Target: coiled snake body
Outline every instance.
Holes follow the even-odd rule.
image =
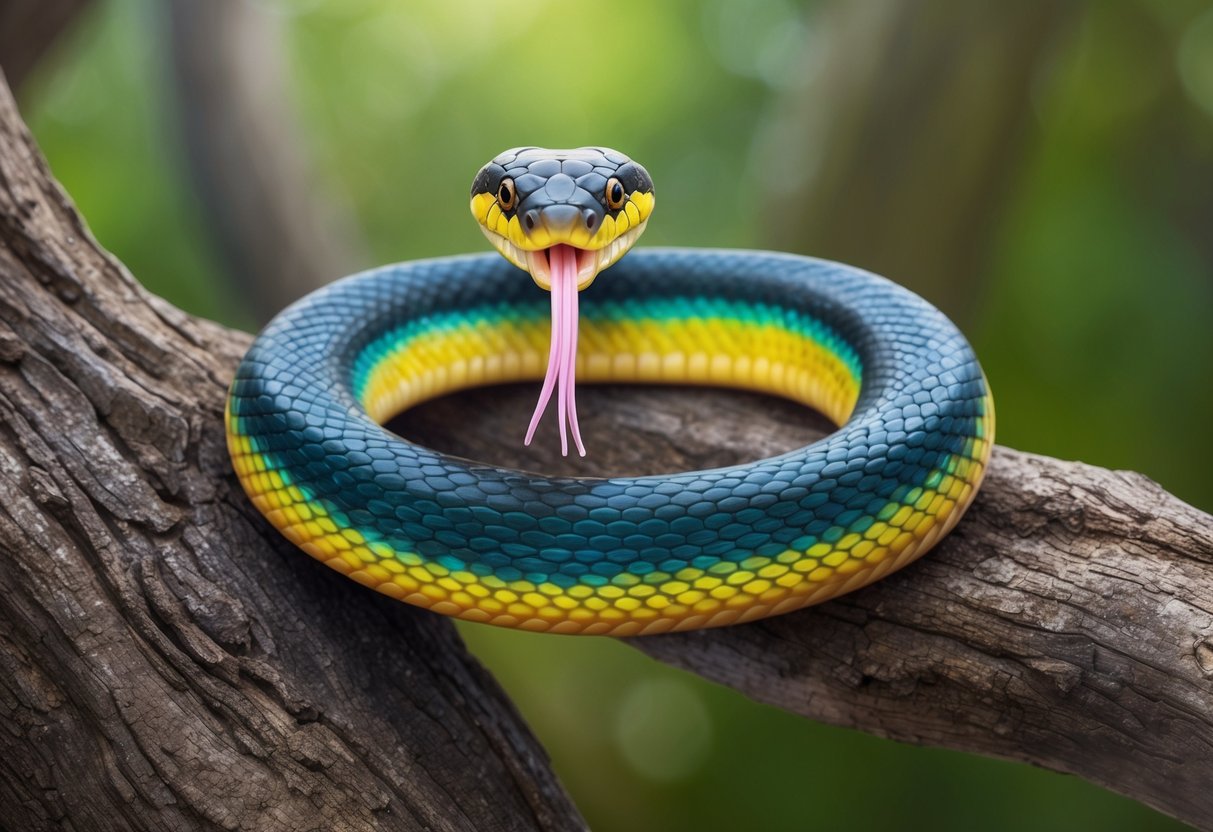
[[[473,186],[472,210],[498,249],[553,293],[549,298],[495,254],[390,265],[336,282],[286,309],[259,335],[238,370],[228,401],[228,443],[239,479],[257,507],[285,536],[316,558],[387,595],[469,620],[550,632],[633,635],[743,622],[820,602],[873,581],[919,557],[959,520],[979,485],[993,444],[993,403],[978,362],[961,332],[927,302],[882,278],[836,263],[767,252],[672,249],[635,251],[584,291],[577,328],[578,292],[635,240],[653,208],[652,186],[644,169],[612,150],[585,148],[576,151],[510,150],[482,169]],[[571,380],[729,385],[780,394],[816,408],[841,426],[837,432],[804,448],[736,467],[662,475],[600,479],[539,476],[461,459],[413,444],[382,429],[381,421],[417,402],[469,386],[543,377],[547,356],[545,395],[561,387],[562,431],[567,420],[578,445]]]

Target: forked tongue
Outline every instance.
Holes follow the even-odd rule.
[[[578,334],[578,272],[576,250],[569,246],[561,244],[550,248],[551,316],[551,342],[548,364],[540,396],[525,437],[525,444],[529,445],[550,400],[553,390],[557,390],[557,412],[562,454],[568,456],[568,443],[566,425],[570,429],[579,454],[584,457],[586,452],[580,436],[575,403],[575,368]]]

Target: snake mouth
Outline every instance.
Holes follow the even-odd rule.
[[[593,249],[582,248],[565,243],[534,249],[520,247],[508,238],[480,225],[481,230],[494,247],[509,261],[530,274],[537,285],[546,291],[552,291],[552,276],[551,261],[552,253],[559,245],[571,250],[576,254],[577,288],[578,292],[589,286],[598,274],[623,256],[638,239],[647,224],[646,220],[616,237],[601,248]]]
[[[540,288],[550,293],[552,329],[548,362],[540,397],[528,427],[524,442],[529,446],[549,402],[555,393],[562,456],[569,453],[569,434],[580,456],[586,453],[579,429],[575,396],[579,293],[591,284],[599,273],[623,256],[643,232],[647,221],[642,221],[595,250],[561,242],[545,247],[524,248],[506,237],[481,225],[483,234],[507,260],[528,273]]]
[[[586,454],[578,425],[575,396],[576,359],[578,335],[578,301],[580,282],[585,275],[592,281],[598,258],[595,252],[563,244],[558,244],[547,249],[527,253],[528,260],[533,264],[532,274],[539,283],[539,275],[546,274],[550,287],[551,313],[551,337],[548,364],[539,401],[533,414],[524,441],[529,445],[554,391],[557,395],[557,415],[562,454],[567,456],[569,432],[580,456]]]
[[[574,255],[576,282],[576,289],[580,291],[590,285],[600,269],[598,251],[580,248],[563,244],[558,244]],[[548,291],[552,291],[552,256],[559,246],[552,246],[541,250],[524,252],[529,272],[537,285]]]

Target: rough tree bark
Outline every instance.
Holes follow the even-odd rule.
[[[222,423],[224,387],[249,337],[185,315],[147,293],[97,245],[52,178],[0,82],[0,588],[0,829],[570,829],[584,825],[548,766],[545,755],[500,689],[466,652],[450,623],[361,592],[291,551],[249,506],[227,470]]]
[[[243,501],[227,468],[220,422],[225,383],[249,338],[186,316],[149,297],[96,247],[54,186],[7,98],[0,103],[0,542],[1,743],[0,826],[39,825],[70,815],[76,825],[144,828],[230,826],[289,828],[310,811],[319,824],[467,827],[569,826],[579,823],[531,739],[490,681],[467,659],[446,623],[374,596],[287,549]],[[1203,827],[1213,824],[1213,521],[1142,478],[999,449],[986,486],[966,521],[929,558],[867,590],[813,610],[739,628],[635,641],[643,650],[800,713],[908,741],[976,750],[1074,772]],[[589,390],[583,408],[597,473],[718,465],[792,447],[814,435],[800,408],[763,398],[707,391]],[[432,445],[501,463],[560,471],[542,441],[525,455],[515,446],[534,392],[497,389],[431,403],[408,415],[397,428]]]
[[[800,715],[911,743],[942,746],[1027,762],[1084,777],[1203,828],[1213,828],[1213,518],[1173,497],[1147,478],[998,447],[978,499],[958,527],[922,561],[863,590],[815,608],[738,627],[629,640],[648,654]],[[513,441],[533,406],[533,390],[525,388],[506,396],[500,390],[471,392],[422,405],[392,423],[397,431],[450,453],[562,473],[618,475],[722,466],[785,451],[825,434],[825,419],[806,420],[804,410],[791,402],[711,390],[662,391],[597,388],[580,390],[582,425],[592,455],[581,462],[560,459],[554,438],[542,435],[525,451]]]

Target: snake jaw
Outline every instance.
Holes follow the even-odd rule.
[[[577,253],[578,276],[577,289],[581,291],[590,285],[599,273],[620,259],[633,245],[648,225],[646,219],[617,237],[599,249],[587,249],[570,245]],[[537,285],[546,291],[551,291],[550,253],[554,246],[533,250],[520,248],[507,238],[481,225],[481,231],[498,252],[516,266],[529,274]]]
[[[555,396],[562,455],[568,453],[570,433],[578,454],[586,455],[578,426],[575,393],[580,290],[587,288],[601,271],[620,259],[643,233],[654,205],[653,184],[645,169],[618,152],[600,146],[558,151],[529,147],[504,151],[479,170],[471,186],[470,209],[484,235],[504,258],[531,275],[534,282],[551,296],[551,328],[548,362],[539,399],[524,440],[529,445],[550,400]]]
[[[552,291],[551,258],[554,246],[542,250],[525,252],[528,270],[536,284],[547,291]],[[598,252],[572,246],[568,246],[575,254],[577,280],[576,287],[578,291],[588,286],[600,270]]]

